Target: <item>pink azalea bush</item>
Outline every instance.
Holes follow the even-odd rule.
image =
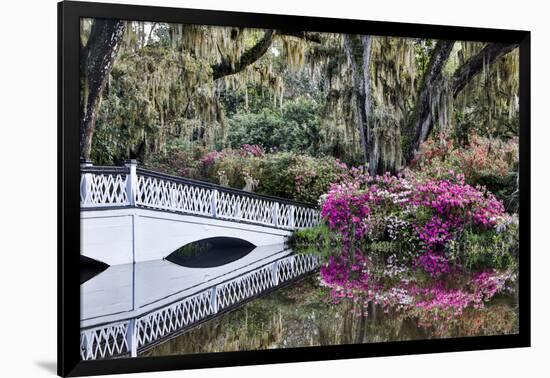
[[[371,199],[369,192],[359,190],[357,183],[335,185],[328,194],[321,211],[321,215],[326,219],[330,228],[339,232],[343,238],[344,244],[348,245],[353,241],[362,239],[366,234],[368,227],[368,216],[370,213],[369,203]]]
[[[466,228],[478,230],[493,230],[505,216],[504,206],[495,196],[479,187],[475,188],[465,183],[463,174],[454,175],[451,179],[442,179],[418,180],[412,175],[398,177],[388,175],[371,177],[359,172],[349,182],[333,185],[328,193],[323,199],[321,214],[331,229],[340,233],[348,246],[357,243],[361,243],[375,223],[371,214],[386,214],[385,220],[395,217],[402,219],[404,223],[410,224],[420,243],[419,247],[422,252],[415,264],[434,277],[452,272],[453,268],[445,255],[445,246]]]
[[[243,156],[250,156],[261,157],[265,155],[265,151],[261,146],[257,145],[243,144],[245,145],[242,145],[240,150],[239,153]]]
[[[449,255],[448,247],[451,242],[456,242],[464,230],[473,233],[496,233],[510,221],[501,201],[481,187],[474,187],[466,183],[463,175],[450,172],[446,178],[439,179],[418,177],[411,172],[398,176],[385,175],[372,177],[355,168],[347,181],[332,185],[328,193],[321,198],[322,207],[321,214],[329,228],[342,236],[344,243],[341,253],[330,258],[326,265],[321,268],[321,283],[331,288],[332,301],[352,300],[366,306],[370,303],[381,306],[386,311],[406,312],[417,317],[420,324],[429,325],[439,320],[450,321],[461,315],[469,308],[481,308],[496,295],[505,290],[506,282],[512,280],[512,273],[488,269],[478,272],[463,271],[460,261]],[[372,239],[385,239],[398,241],[409,237],[413,242],[409,244],[416,254],[411,264],[399,263],[396,254],[382,260],[387,265],[381,268],[376,265],[376,259],[380,259],[368,246]],[[418,279],[414,271],[425,274],[425,278]]]
[[[476,135],[472,135],[467,146],[461,146],[456,144],[453,139],[445,135],[440,135],[426,141],[422,144],[418,155],[411,164],[414,169],[429,177],[446,177],[449,170],[461,171],[465,175],[467,182],[476,183],[481,176],[491,176],[504,177],[516,169],[519,158],[519,145],[517,136],[506,141],[496,138],[487,138]]]
[[[467,183],[473,186],[481,185],[487,188],[506,204],[507,209],[513,212],[518,212],[518,183],[517,176],[519,160],[519,145],[517,136],[506,140],[498,138],[489,138],[472,135],[466,145],[457,144],[451,137],[444,135],[439,135],[423,143],[418,154],[410,166],[417,176],[425,178],[433,178],[442,179],[449,178],[450,171],[463,173]]]

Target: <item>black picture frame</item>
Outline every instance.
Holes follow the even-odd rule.
[[[521,347],[530,346],[530,128],[530,32],[526,31],[339,19],[190,9],[64,1],[58,4],[58,375],[63,376],[76,376],[188,369],[340,359]],[[520,52],[520,187],[520,233],[519,334],[491,336],[350,345],[340,345],[291,349],[262,350],[158,357],[91,361],[81,361],[79,354],[79,258],[80,233],[79,190],[79,21],[81,17],[123,19],[127,20],[283,29],[427,38],[483,41],[519,44]]]

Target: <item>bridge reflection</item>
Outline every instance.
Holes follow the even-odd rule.
[[[89,326],[106,322],[118,320],[139,315],[212,285],[237,276],[243,273],[290,254],[291,250],[287,249],[283,244],[257,247],[240,259],[223,265],[205,268],[197,268],[181,266],[167,260],[155,260],[129,264],[113,265],[95,277],[81,285],[81,326]]]
[[[296,255],[282,245],[257,247],[242,258],[220,266],[208,268],[193,268],[180,266],[165,260],[159,260],[113,266],[81,285],[81,359],[109,358],[119,356],[137,356],[138,351],[143,351],[213,317],[237,307],[249,300],[311,272],[317,269],[320,263],[319,258],[313,255]]]

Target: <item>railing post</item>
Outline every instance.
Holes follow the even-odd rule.
[[[80,189],[83,199],[83,203],[81,204],[85,204],[89,202],[89,198],[91,191],[92,174],[90,173],[84,173],[82,176],[82,180]],[[91,167],[93,166],[93,162],[91,160],[85,159],[81,159],[80,162],[80,167],[82,168]]]
[[[170,203],[169,207],[173,210],[176,210],[177,208],[177,194],[178,186],[176,183],[172,183],[169,185],[170,197]]]
[[[128,201],[129,206],[135,206],[136,202],[138,181],[137,178],[137,159],[130,159],[125,162],[125,167],[129,167],[129,171],[126,182],[126,190]]]
[[[277,286],[279,284],[278,269],[279,265],[279,261],[275,261],[272,265],[272,270],[271,274],[272,276],[272,280],[273,286]]]
[[[127,337],[128,348],[130,355],[130,357],[137,357],[138,342],[137,337],[136,320],[135,318],[128,320],[128,325],[126,337]]]
[[[217,286],[214,286],[211,290],[211,299],[210,297],[212,312],[213,310],[213,314],[216,314],[218,311],[217,291]]]
[[[216,218],[217,216],[217,206],[218,190],[214,190],[216,189],[212,190],[211,191],[211,213],[212,217]]]
[[[92,348],[92,339],[87,332],[84,332],[84,336],[86,341],[86,349],[85,360],[88,360],[93,359]]]
[[[239,220],[240,219],[242,218],[241,211],[241,196],[239,195],[240,196],[236,196],[236,200],[235,201],[236,207],[234,215],[235,219]]]
[[[290,213],[289,228],[291,229],[295,229],[295,205],[292,205],[290,208]]]
[[[278,227],[279,222],[278,222],[279,204],[278,202],[274,202],[274,204],[272,208],[272,222],[275,227]]]

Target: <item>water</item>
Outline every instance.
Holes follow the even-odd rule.
[[[328,289],[318,285],[318,273],[299,282],[248,303],[236,310],[209,321],[142,354],[144,356],[157,356],[200,353],[237,351],[280,348],[394,341],[469,336],[518,333],[516,301],[510,297],[500,297],[493,300],[484,309],[469,309],[461,316],[449,323],[437,322],[437,326],[420,326],[415,318],[400,313],[385,313],[378,307],[369,307],[367,316],[352,315],[353,304],[344,302],[337,305],[328,302],[329,294]]]
[[[232,311],[205,322],[140,354],[144,356],[155,356],[297,347],[397,341],[453,337],[518,333],[517,299],[507,296],[496,297],[483,309],[468,308],[462,315],[456,316],[450,321],[437,320],[423,325],[411,314],[392,312],[385,313],[382,308],[370,305],[366,310],[348,300],[337,305],[331,302],[329,289],[319,284],[319,273],[313,273],[306,278],[249,302]],[[136,318],[224,281],[261,268],[265,264],[294,253],[283,245],[255,247],[235,241],[226,248],[219,246],[228,240],[212,239],[177,250],[166,259],[107,267],[103,264],[84,258],[81,262],[81,322],[86,327],[132,318]]]

